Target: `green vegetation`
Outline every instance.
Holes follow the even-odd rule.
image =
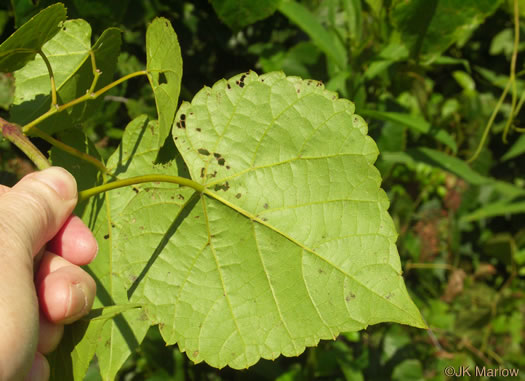
[[[84,320],[67,328],[60,349],[50,355],[55,380],[311,380],[446,380],[445,368],[521,369],[518,379],[525,379],[524,333],[525,301],[525,166],[523,44],[525,1],[519,0],[220,0],[189,2],[176,0],[64,1],[65,7],[53,1],[14,0],[0,6],[0,122],[5,140],[0,140],[0,183],[11,185],[27,172],[53,164],[65,167],[77,177],[82,201],[75,210],[94,231],[101,251],[89,270],[98,282],[95,310]]]

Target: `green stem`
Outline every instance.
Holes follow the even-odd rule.
[[[519,21],[519,9],[518,0],[514,0],[514,38],[513,53],[511,58],[510,77],[510,81],[512,81],[512,96],[510,117],[508,119],[504,128],[503,135],[503,142],[507,144],[507,137],[510,127],[512,123],[515,112],[517,100],[516,77],[516,64],[519,46],[519,38],[520,34]]]
[[[79,202],[83,201],[100,193],[119,188],[136,184],[150,182],[164,182],[177,184],[190,187],[201,193],[205,190],[204,186],[190,179],[177,176],[161,175],[144,175],[115,181],[98,186],[79,192]]]
[[[486,126],[484,131],[480,142],[474,154],[465,162],[470,163],[477,159],[484,145],[495,118],[498,113],[505,98],[509,90],[511,83],[510,79],[507,83],[505,88],[496,105]]]
[[[40,170],[47,168],[51,166],[45,156],[33,144],[22,132],[21,128],[17,125],[0,118],[0,129],[4,137],[16,146],[30,158],[30,159],[36,166]]]
[[[100,76],[102,73],[96,66],[96,58],[94,53],[91,49],[89,53],[90,54],[91,62],[93,73],[93,80],[89,90],[88,93],[93,93],[95,90],[96,85]]]
[[[456,268],[455,267],[449,264],[439,263],[408,263],[405,267],[405,271],[407,271],[407,272],[411,269],[442,269],[452,271]]]
[[[145,70],[135,72],[127,75],[111,83],[95,92],[89,92],[82,96],[67,103],[57,107],[51,109],[23,127],[22,129],[25,134],[29,133],[35,126],[51,116],[56,113],[64,110],[83,102],[88,100],[95,99],[102,94],[108,91],[112,88],[129,79],[135,77],[143,75],[147,75],[148,72]]]
[[[101,172],[106,173],[107,169],[104,164],[94,157],[78,150],[54,138],[50,135],[41,130],[34,126],[32,132],[37,136],[48,142],[54,146],[60,149],[93,165],[98,168]]]
[[[51,98],[52,96],[51,108],[55,108],[57,105],[57,98],[56,85],[54,77],[54,74],[50,63],[47,57],[40,48],[37,53],[42,57],[42,58],[48,70],[51,84]]]

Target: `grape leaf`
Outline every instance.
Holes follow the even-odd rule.
[[[153,89],[157,110],[160,128],[158,138],[158,148],[164,144],[166,138],[169,134],[177,108],[182,74],[182,61],[181,52],[176,33],[168,20],[164,18],[155,18],[147,29],[146,38],[147,68],[151,85]]]
[[[421,327],[425,325],[405,289],[395,242],[397,235],[388,211],[388,199],[380,187],[380,174],[373,166],[378,154],[374,141],[366,135],[367,127],[363,119],[354,114],[354,105],[325,90],[321,83],[273,73],[261,76],[247,73],[216,84],[212,89],[206,88],[197,94],[191,104],[185,103],[177,113],[173,136],[193,179],[200,182],[207,190],[192,211],[199,218],[192,228],[184,232],[184,240],[193,244],[194,256],[175,255],[171,272],[184,268],[190,271],[179,275],[179,289],[172,315],[162,314],[161,331],[167,343],[177,342],[194,362],[204,360],[217,368],[227,365],[236,368],[248,367],[261,358],[274,358],[281,353],[288,356],[297,355],[321,339],[335,338],[340,332],[358,330],[383,321],[392,321]],[[172,303],[173,297],[160,296],[148,299],[155,306]],[[175,237],[171,250],[182,251]]]
[[[13,72],[23,67],[30,61],[34,59],[37,52],[48,41],[60,31],[60,25],[66,18],[66,10],[63,4],[59,3],[49,6],[40,12],[23,25],[5,41],[0,46],[0,72]]]
[[[342,331],[355,331],[383,321],[393,321],[421,327],[425,325],[405,289],[395,242],[397,234],[387,212],[388,200],[380,187],[380,175],[373,165],[378,153],[375,143],[366,135],[367,127],[363,119],[355,114],[353,104],[324,89],[322,84],[274,73],[260,76],[250,72],[198,92],[192,103],[182,104],[172,133],[193,180],[205,186],[204,193],[160,182],[142,184],[109,192],[93,227],[98,237],[104,237],[99,257],[111,263],[111,271],[91,265],[92,272],[118,286],[116,303],[141,303],[152,324],[158,324],[166,343],[176,343],[195,362],[205,361],[214,366],[248,367],[262,358],[297,355],[322,339],[333,339]],[[120,179],[147,173],[180,174],[186,168],[173,149],[173,159],[163,167],[154,164],[157,126],[154,122],[142,127],[137,119],[127,127],[121,146],[107,164]],[[129,321],[132,331],[139,322]],[[106,340],[108,331],[100,336]]]
[[[98,90],[112,81],[117,59],[120,51],[120,31],[116,28],[110,28],[104,31],[95,44],[91,47],[91,27],[86,21],[79,19],[66,21],[60,32],[44,45],[42,49],[49,61],[53,69],[58,96],[59,104],[64,104],[85,94],[90,87],[93,79],[90,51],[94,53],[97,67],[102,73],[99,78],[95,90]],[[22,125],[28,123],[49,110],[51,103],[51,90],[48,69],[40,56],[15,73],[16,82],[15,99],[11,114],[12,120]],[[91,116],[101,104],[102,99],[96,99],[76,106],[63,113],[56,114],[39,124],[39,128],[51,133],[70,128],[77,120],[84,120]]]
[[[353,104],[324,89],[321,83],[275,73],[258,76],[254,73],[246,73],[201,90],[191,103],[184,103],[176,115],[173,133],[176,147],[167,147],[163,155],[158,154],[159,123],[139,117],[127,126],[120,146],[107,163],[108,171],[120,180],[148,173],[191,177],[203,191],[164,182],[149,182],[114,190],[90,200],[82,215],[99,241],[100,253],[88,269],[98,283],[96,308],[122,305],[125,311],[101,329],[96,351],[103,379],[111,380],[131,352],[142,340],[149,324],[158,324],[166,344],[176,343],[195,362],[205,361],[216,367],[246,368],[262,358],[272,359],[282,354],[293,357],[323,339],[334,339],[340,332],[361,330],[370,324],[388,321],[424,327],[424,322],[405,289],[395,242],[397,235],[388,211],[388,199],[380,187],[380,175],[373,165],[378,153],[375,143],[367,135],[367,126],[363,119],[355,114]],[[126,305],[140,305],[140,309],[126,310]],[[164,164],[154,164],[160,155]]]

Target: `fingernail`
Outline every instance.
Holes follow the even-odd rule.
[[[34,178],[41,182],[42,182],[51,187],[59,196],[62,200],[67,201],[72,199],[76,197],[77,193],[76,181],[72,175],[64,169],[59,167],[50,167],[35,174]]]
[[[70,284],[69,291],[69,299],[67,311],[66,315],[66,319],[77,318],[85,314],[87,305],[88,303],[86,295],[81,284],[79,282],[74,284]]]

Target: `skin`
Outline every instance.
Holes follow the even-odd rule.
[[[77,187],[73,176],[61,168],[54,167],[26,176],[12,188],[0,185],[0,335],[0,381],[33,380],[44,381],[49,379],[49,365],[44,355],[54,350],[62,337],[64,324],[72,323],[88,313],[91,308],[96,292],[95,282],[80,266],[91,262],[96,255],[98,248],[95,238],[79,218],[71,214],[77,202]]]

